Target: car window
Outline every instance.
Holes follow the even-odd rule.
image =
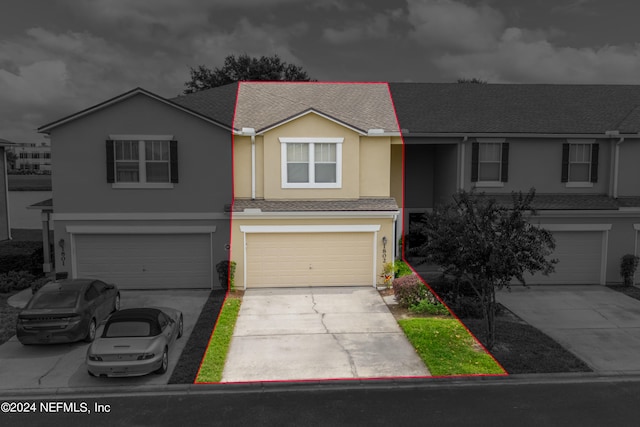
[[[103,282],[98,281],[94,281],[92,286],[94,286],[98,293],[103,293],[106,286]]]
[[[36,293],[31,302],[29,308],[39,309],[70,308],[75,308],[79,293],[75,291],[60,291],[58,292],[46,292]]]
[[[169,321],[167,317],[164,313],[160,312],[158,315],[158,320],[161,329],[164,329],[167,324]]]
[[[117,321],[109,323],[105,326],[105,330],[102,337],[114,338],[115,337],[143,337],[152,336],[152,325],[147,321]]]
[[[90,301],[98,297],[99,294],[95,286],[95,284],[92,284],[87,290],[85,294],[85,299],[86,301]]]

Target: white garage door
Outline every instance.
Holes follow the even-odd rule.
[[[86,234],[75,235],[75,248],[77,277],[96,277],[115,284],[121,288],[137,289],[212,288],[212,265],[211,242],[209,234],[146,234],[142,235],[122,234],[100,234],[96,235]]]
[[[528,284],[599,284],[601,280],[603,245],[603,231],[553,231],[556,242],[556,248],[551,257],[559,260],[555,267],[555,272],[547,276],[539,274],[526,278]]]
[[[373,255],[374,233],[339,233],[266,233],[246,234],[246,255],[247,287],[297,287],[320,286],[372,286],[374,282],[374,259]]]

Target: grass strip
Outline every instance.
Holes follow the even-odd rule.
[[[496,363],[492,357],[479,348],[474,348],[475,341],[457,319],[429,318],[400,319],[398,322],[409,340],[433,376],[481,374],[505,374],[504,370]]]
[[[240,307],[241,300],[236,298],[228,298],[225,302],[223,306],[215,328],[195,382],[198,383],[220,382],[222,377],[225,361]]]

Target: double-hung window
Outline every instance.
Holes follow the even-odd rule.
[[[562,173],[561,180],[568,186],[591,186],[597,181],[598,175],[598,168],[599,146],[597,143],[593,143],[589,141],[579,141],[563,144],[562,163]]]
[[[502,186],[508,179],[508,170],[509,144],[505,142],[503,138],[482,138],[472,144],[472,182],[476,182],[476,186]]]
[[[114,188],[172,188],[173,184],[178,182],[177,143],[171,136],[153,135],[146,136],[126,135],[112,135],[111,139],[107,140],[107,182],[112,183]]]
[[[282,183],[282,188],[341,188],[342,146],[343,138],[283,138],[279,138],[281,143]]]

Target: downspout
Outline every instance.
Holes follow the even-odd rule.
[[[465,145],[464,143],[468,141],[468,136],[464,136],[462,141],[459,143],[460,155],[460,174],[459,172],[460,181],[459,190],[464,190],[464,179],[465,157],[464,155],[465,151]]]
[[[615,146],[614,163],[614,170],[613,197],[618,199],[618,189],[619,167],[619,147],[624,140],[624,137],[620,137],[620,139],[616,142]]]
[[[255,201],[256,195],[256,162],[255,139],[256,134],[254,128],[246,128],[242,127],[242,134],[246,135],[250,135],[251,139],[251,199]]]

